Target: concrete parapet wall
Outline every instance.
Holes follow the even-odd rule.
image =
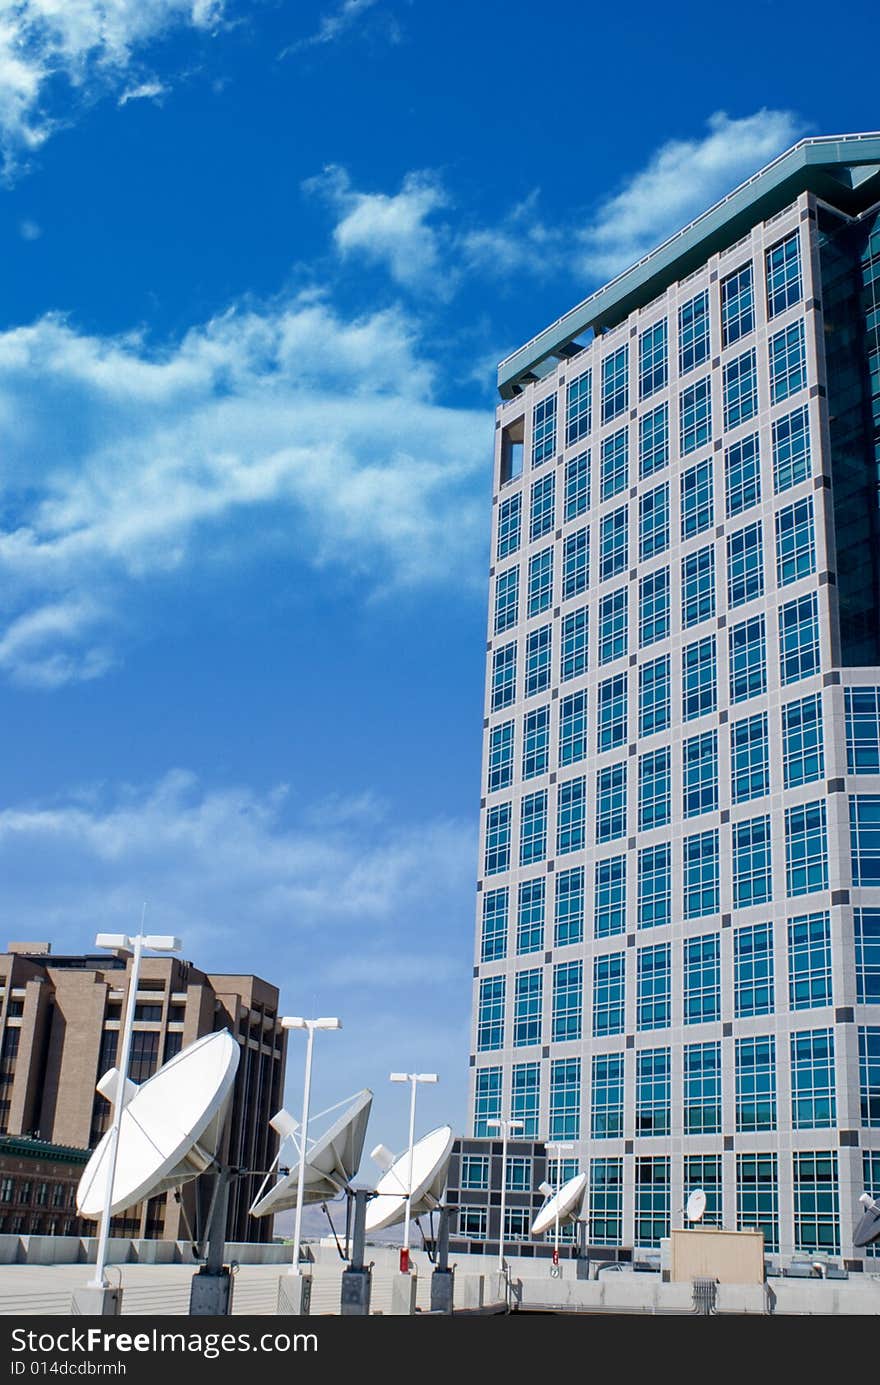
[[[65,1237],[31,1234],[20,1237],[20,1248],[19,1260],[24,1263],[33,1265],[72,1264],[80,1262],[82,1255],[82,1243],[79,1237]]]

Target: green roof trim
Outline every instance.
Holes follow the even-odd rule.
[[[670,284],[688,275],[711,255],[738,241],[756,222],[765,220],[808,190],[852,216],[880,200],[880,132],[804,139],[789,149],[630,268],[621,273],[500,363],[498,370],[498,389],[503,399],[513,398],[530,379],[546,373],[546,364],[572,354],[565,349],[587,330],[599,333],[622,322],[632,311],[658,297]]]
[[[20,1157],[40,1158],[52,1162],[69,1162],[85,1165],[91,1156],[91,1150],[57,1144],[25,1136],[0,1136],[0,1156],[5,1155]]]

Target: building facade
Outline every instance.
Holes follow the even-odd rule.
[[[0,1136],[0,1235],[91,1236],[95,1224],[78,1217],[76,1202],[78,1184],[89,1157],[88,1151],[27,1137]]]
[[[471,1072],[471,1137],[488,1137],[495,1117],[522,1119],[525,1138],[572,1142],[587,1174],[590,1243],[653,1249],[681,1219],[689,1190],[706,1190],[708,1224],[763,1228],[767,1250],[783,1255],[826,1252],[859,1269],[866,1261],[851,1245],[861,1191],[880,1193],[880,595],[878,525],[880,442],[880,135],[805,140],[501,364],[496,434]]]
[[[128,954],[56,956],[42,943],[12,943],[0,962],[0,1136],[24,1136],[84,1151],[94,1148],[108,1128],[111,1104],[94,1090],[97,1080],[116,1063],[130,963]],[[278,988],[254,976],[210,975],[175,957],[143,957],[135,1010],[129,1078],[142,1083],[183,1047],[220,1028],[230,1029],[242,1048],[227,1128],[225,1156],[234,1167],[265,1172],[277,1150],[277,1137],[267,1123],[282,1104],[287,1036],[280,1023]],[[165,1193],[113,1220],[114,1235],[187,1239],[187,1225],[195,1227],[195,1184],[188,1184],[181,1199]],[[231,1240],[265,1241],[272,1237],[272,1218],[254,1219],[246,1215],[256,1183],[247,1177],[231,1184],[227,1237]]]

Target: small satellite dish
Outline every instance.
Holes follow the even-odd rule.
[[[351,1183],[359,1167],[374,1093],[368,1089],[363,1089],[343,1114],[305,1154],[304,1189],[303,1205],[319,1204],[333,1199]],[[259,1217],[277,1213],[295,1207],[297,1203],[299,1168],[298,1164],[267,1193],[257,1198],[250,1210],[251,1215]]]
[[[558,1192],[551,1197],[540,1210],[532,1226],[532,1235],[541,1235],[555,1225],[557,1219],[563,1223],[577,1220],[587,1183],[587,1175],[583,1173],[574,1176],[561,1186]]]
[[[454,1138],[452,1127],[445,1125],[430,1132],[414,1144],[412,1152],[411,1216],[415,1218],[440,1206],[445,1187]],[[408,1186],[409,1152],[408,1148],[396,1158],[386,1170],[376,1186],[376,1195],[368,1205],[366,1216],[366,1233],[376,1232],[405,1219]]]
[[[700,1222],[706,1210],[707,1200],[705,1191],[699,1188],[692,1191],[688,1197],[686,1205],[685,1212],[687,1219],[690,1223],[695,1223]]]
[[[177,1187],[198,1176],[214,1164],[222,1136],[223,1124],[239,1061],[239,1045],[228,1031],[222,1030],[206,1036],[183,1049],[136,1090],[122,1112],[110,1212],[115,1215],[147,1198]],[[82,1217],[98,1218],[103,1211],[108,1171],[112,1130],[107,1132],[93,1153],[81,1177],[77,1193],[77,1207]],[[106,1073],[99,1087],[110,1084]]]
[[[858,1200],[865,1210],[855,1229],[853,1237],[853,1244],[857,1247],[863,1247],[880,1238],[880,1202],[876,1201],[867,1193],[863,1193]]]

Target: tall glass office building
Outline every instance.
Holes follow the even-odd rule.
[[[681,1219],[688,1191],[705,1189],[708,1224],[763,1228],[768,1251],[828,1252],[856,1269],[866,1262],[851,1243],[860,1192],[880,1187],[880,134],[804,140],[522,348],[499,366],[470,1096],[472,1137],[493,1135],[492,1118],[521,1119],[528,1139],[573,1142],[588,1183],[589,1242],[651,1248]]]

